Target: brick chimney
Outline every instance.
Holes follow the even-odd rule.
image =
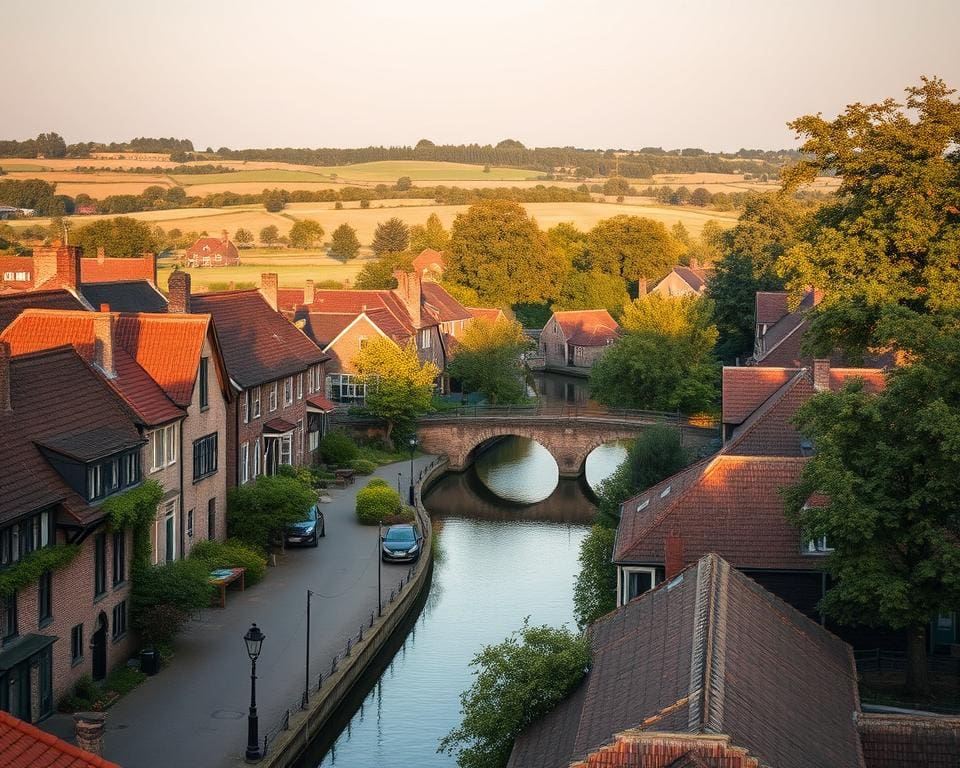
[[[0,412],[4,412],[12,410],[12,406],[10,388],[10,361],[11,353],[9,343],[5,342],[0,342]]]
[[[398,283],[398,287],[392,291],[401,300],[412,319],[415,328],[420,328],[422,319],[421,299],[422,295],[422,278],[420,274],[415,272],[406,272],[398,270],[393,273]]]
[[[226,244],[229,240],[229,236],[228,232],[225,228],[221,233],[221,239],[222,243]]]
[[[78,748],[102,758],[106,714],[101,712],[78,712],[74,714],[75,726],[75,738]]]
[[[307,279],[305,284],[304,297],[303,303],[307,305],[314,303],[315,293],[315,281]]]
[[[144,266],[144,279],[150,281],[153,286],[157,288],[157,271],[156,254],[151,252],[143,252]]]
[[[815,390],[821,392],[830,390],[830,369],[831,365],[829,359],[814,359],[813,364],[813,381]]]
[[[812,302],[813,306],[817,306],[822,302],[823,296],[823,290],[819,288],[815,287],[812,290]]]
[[[689,263],[689,267],[692,269],[697,270],[700,268],[700,264],[699,259],[695,258],[690,258]]]
[[[182,270],[176,270],[170,274],[168,282],[168,313],[182,313],[189,314],[191,310],[190,304],[191,290],[191,279],[189,273]]]
[[[75,289],[79,286],[81,249],[77,246],[70,246],[57,245],[34,248],[34,286],[38,287],[52,278],[57,277],[61,286]]]
[[[96,315],[93,322],[94,340],[94,363],[103,373],[106,377],[111,379],[116,377],[116,371],[114,361],[114,335],[113,330],[114,318],[107,305],[101,305],[101,312]]]
[[[105,262],[105,248],[102,246],[97,246],[97,253],[96,258],[98,264],[103,265]]]
[[[670,532],[667,537],[665,544],[665,578],[668,580],[684,569],[683,541],[679,534],[675,532]]]
[[[278,273],[261,273],[261,285],[260,292],[263,297],[274,310],[278,310]]]
[[[648,290],[647,285],[647,279],[643,277],[638,279],[638,298],[643,297],[647,294]]]

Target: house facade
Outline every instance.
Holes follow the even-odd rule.
[[[565,311],[554,312],[541,332],[538,345],[539,355],[543,358],[547,367],[558,368],[591,369],[606,349],[618,339],[620,331],[619,326],[605,309],[595,310]]]
[[[210,267],[233,266],[240,264],[239,252],[234,244],[229,240],[228,233],[224,229],[220,238],[208,237],[201,237],[186,249],[183,260],[184,266],[195,267]]]
[[[702,267],[694,258],[688,266],[678,265],[673,267],[667,275],[655,284],[649,293],[655,293],[664,297],[685,296],[702,296],[706,291],[708,279],[712,276],[713,270]]]
[[[34,290],[62,288],[79,292],[81,285],[120,282],[147,283],[156,290],[157,284],[156,256],[152,253],[120,258],[106,257],[103,247],[99,248],[95,256],[84,257],[81,247],[57,244],[33,248],[33,256],[0,256],[0,293],[10,290]]]

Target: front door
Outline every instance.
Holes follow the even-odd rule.
[[[575,364],[574,359],[574,349],[573,345],[567,344],[567,365],[572,366]]]
[[[91,640],[92,654],[92,676],[95,681],[103,680],[106,676],[107,660],[107,621],[105,613],[101,612],[98,617],[97,628],[93,635]]]
[[[9,671],[6,682],[7,688],[7,707],[11,715],[26,722],[32,722],[31,712],[30,667],[28,662],[24,662],[15,666]]]
[[[266,454],[265,463],[265,474],[273,476],[276,472],[279,461],[279,445],[280,441],[279,437],[270,437],[265,439]]]

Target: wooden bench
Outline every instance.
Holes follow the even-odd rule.
[[[335,476],[336,482],[339,487],[345,487],[354,483],[355,477],[355,470],[349,469],[337,469],[335,472]]]
[[[217,587],[219,592],[218,599],[221,608],[225,608],[226,600],[226,589],[228,585],[239,580],[240,587],[240,591],[245,591],[245,568],[225,568],[211,572],[210,577],[210,583]]]

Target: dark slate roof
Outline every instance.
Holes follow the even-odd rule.
[[[67,435],[57,435],[37,440],[37,445],[81,462],[91,462],[144,444],[145,440],[139,437],[134,440],[126,430],[107,427],[96,427],[92,429]]]
[[[63,503],[81,523],[98,519],[98,514],[74,493],[43,455],[37,443],[75,438],[97,429],[111,430],[113,440],[132,445],[140,443],[140,435],[131,417],[117,396],[70,346],[12,357],[10,365],[11,409],[0,413],[0,465],[5,469],[0,475],[0,524],[31,511]]]
[[[956,768],[960,763],[960,717],[926,716],[895,714],[861,714],[858,719],[864,757],[867,768]]]
[[[43,309],[80,310],[89,309],[74,294],[64,289],[55,289],[51,290],[13,292],[0,294],[0,331],[4,330],[23,310],[32,308]]]
[[[627,729],[668,734],[695,734],[713,742],[721,733],[764,765],[780,768],[864,768],[855,716],[859,709],[854,662],[850,647],[714,555],[707,555],[692,567],[589,626],[588,632],[593,658],[589,672],[575,693],[516,739],[508,768],[564,768],[605,748]],[[635,763],[636,768],[660,763]]]
[[[147,280],[130,280],[114,282],[83,283],[81,289],[83,296],[94,309],[98,309],[104,304],[108,304],[111,311],[128,312],[162,313],[167,311],[167,299]]]
[[[327,355],[296,326],[272,308],[257,290],[202,294],[191,297],[191,310],[196,313],[208,313],[212,315],[228,372],[232,380],[244,389],[305,371],[310,366],[328,359]]]

